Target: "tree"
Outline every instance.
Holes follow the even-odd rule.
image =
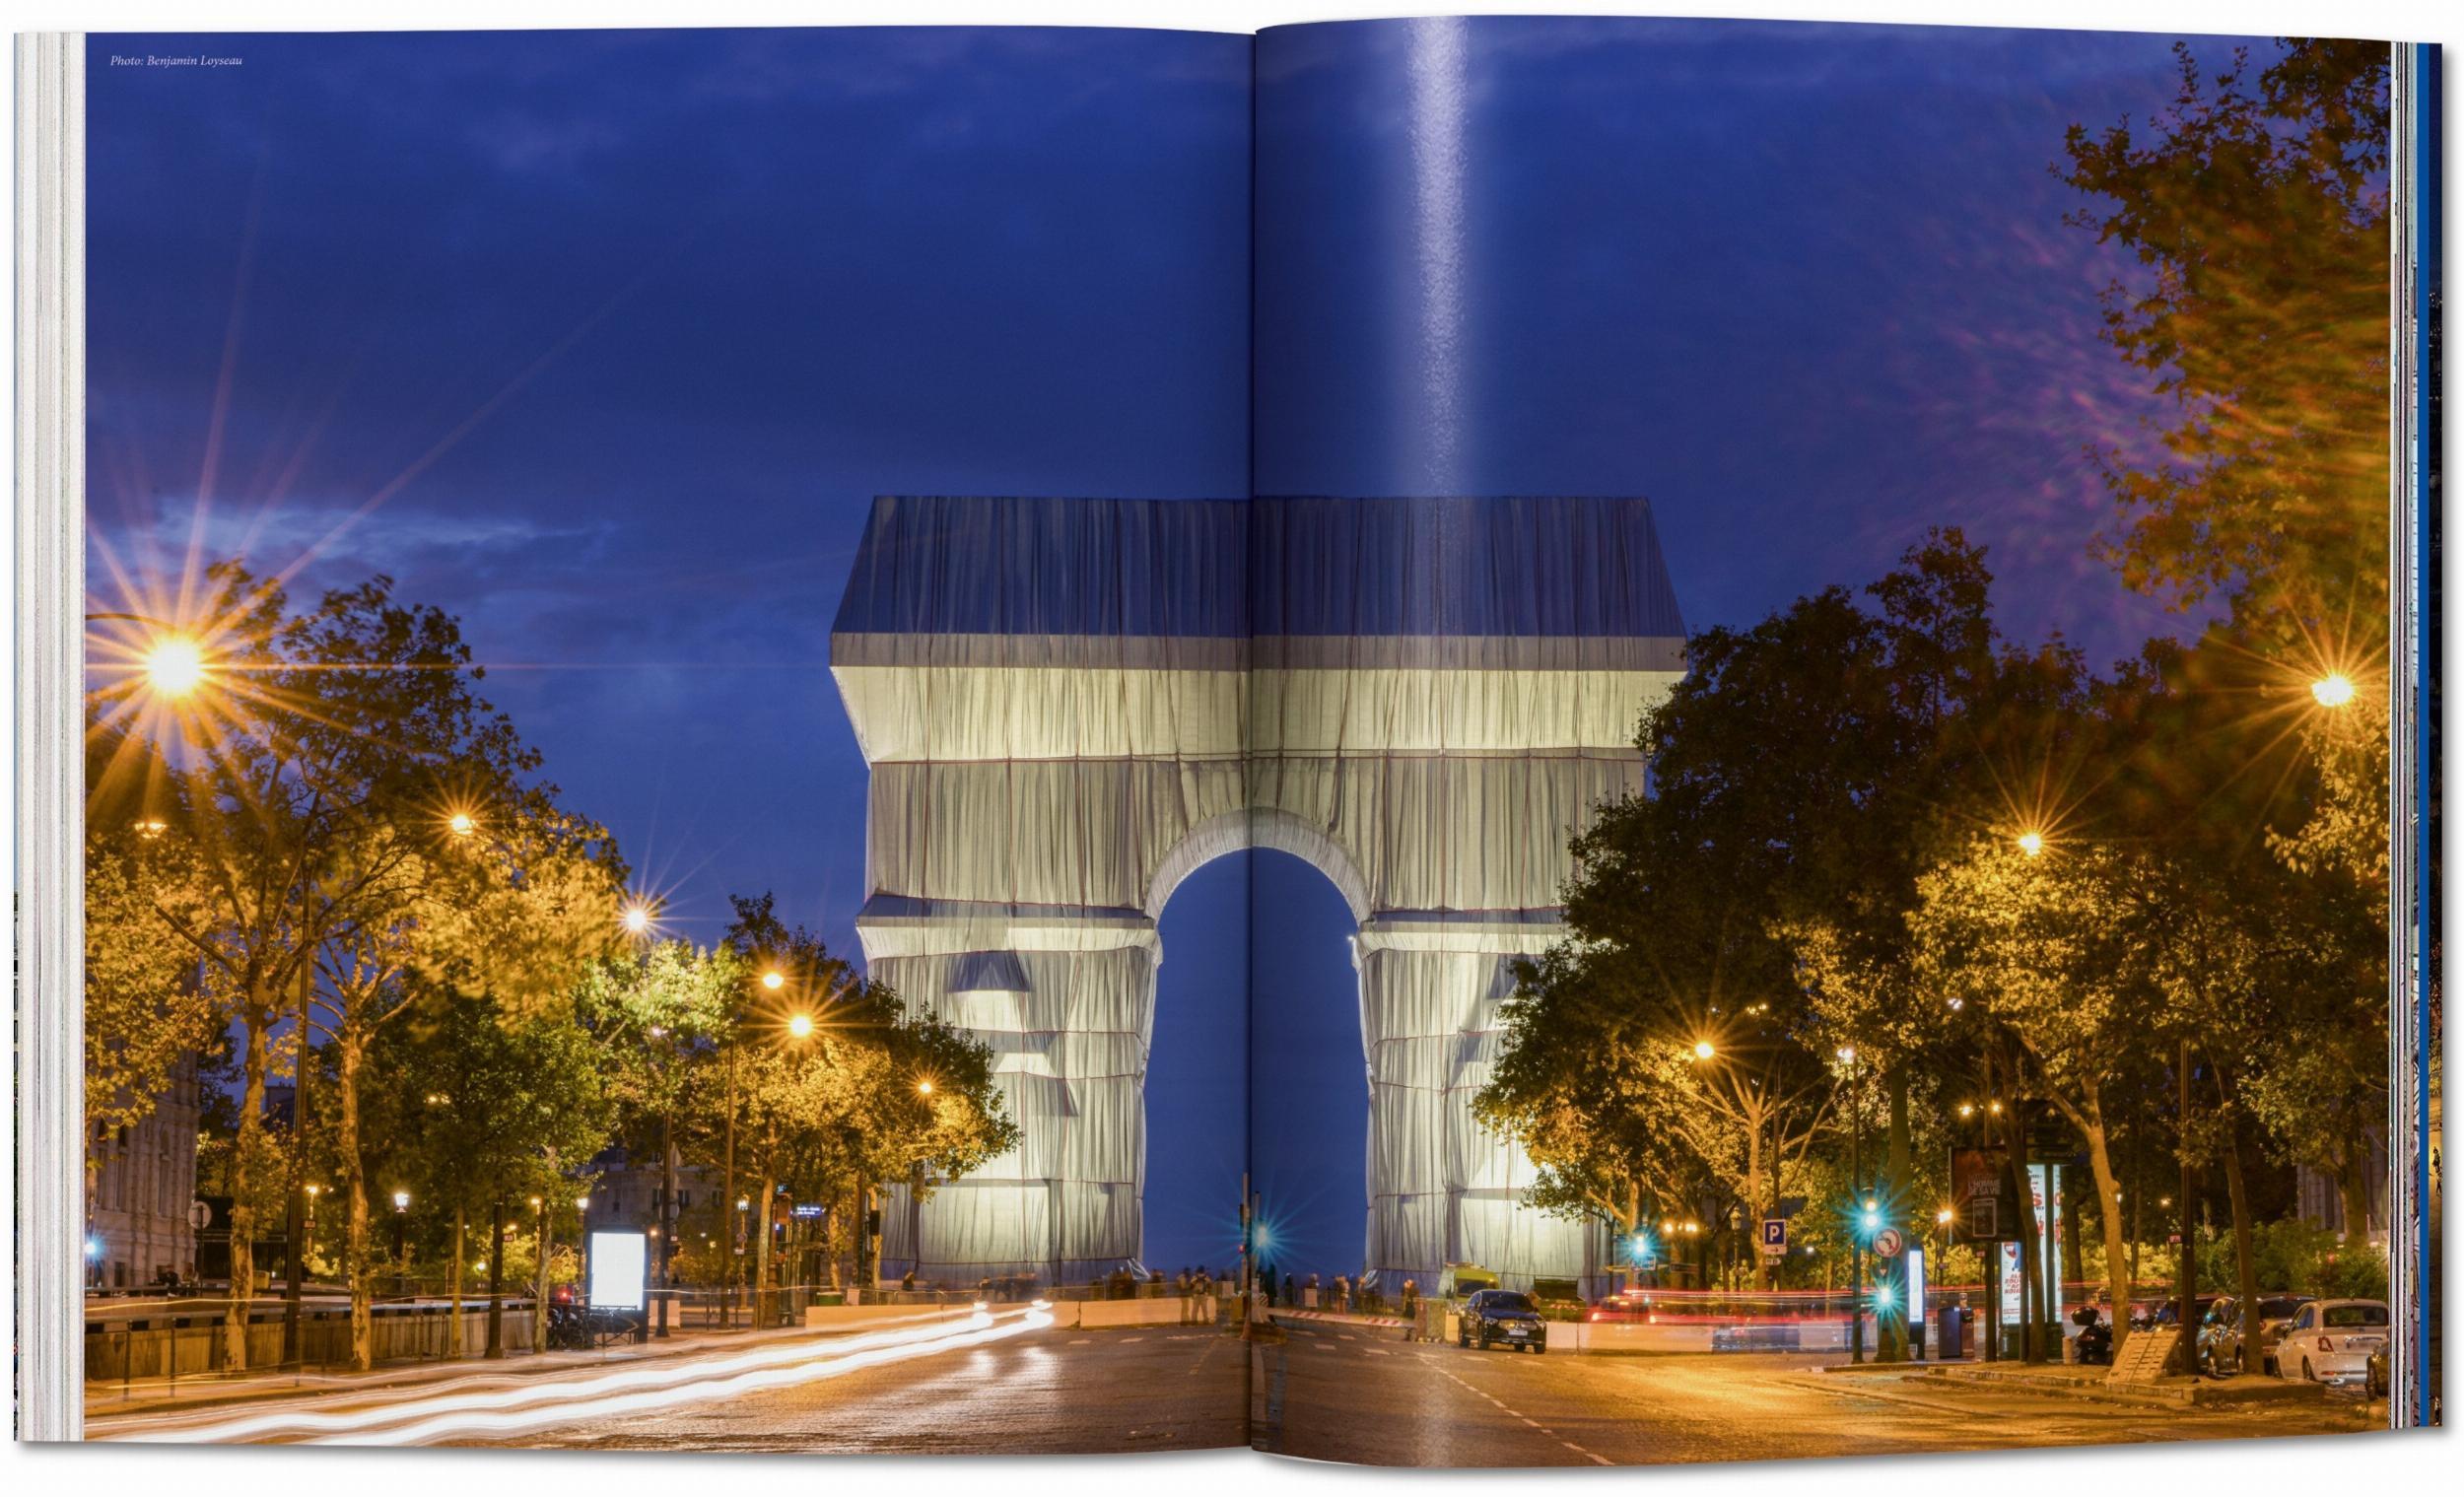
[[[2130,1303],[2119,1191],[2110,1145],[2112,1100],[2160,1010],[2149,978],[2149,926],[2164,919],[2143,865],[2119,852],[2082,841],[2066,842],[2032,855],[2007,839],[1989,839],[1919,879],[1920,901],[1909,921],[1921,974],[1933,988],[1999,1022],[2024,1052],[2036,1091],[2054,1104],[2085,1139],[2102,1220],[2109,1304]]]
[[[2099,202],[2069,219],[2133,255],[2140,273],[2106,291],[2103,337],[2176,408],[2160,435],[2164,457],[2136,463],[2113,449],[2098,454],[2123,523],[2101,546],[2130,585],[2191,607],[2213,595],[2228,596],[2241,627],[2284,644],[2326,645],[2364,659],[2383,646],[2387,574],[2387,48],[2382,42],[2291,40],[2253,82],[2246,49],[2211,77],[2184,43],[2176,46],[2178,86],[2169,107],[2139,134],[2125,121],[2095,134],[2076,123],[2067,133],[2062,179]]]
[[[183,1062],[211,1046],[217,1015],[192,951],[170,938],[163,911],[180,919],[195,921],[202,897],[195,855],[182,840],[167,836],[168,776],[143,745],[131,745],[115,730],[89,734],[90,784],[85,851],[84,1002],[85,1113],[89,1190],[101,1162],[96,1150],[101,1140],[151,1118]],[[156,769],[116,782],[100,773],[103,763],[128,763],[133,753]]]
[[[679,1144],[691,1146],[704,1140],[678,1136],[679,1123],[689,1127],[706,1117],[719,1117],[730,1078],[715,1073],[734,1061],[728,1051],[749,973],[739,954],[724,945],[703,951],[680,940],[654,941],[631,956],[607,956],[587,969],[578,993],[580,1015],[596,1043],[610,1098],[617,1108],[617,1134],[638,1151],[655,1148],[662,1173],[659,1252],[655,1260],[661,1284],[666,1283],[676,1246],[675,1168]]]
[[[406,1189],[428,1213],[451,1211],[458,1263],[460,1230],[467,1216],[485,1211],[489,1224],[489,1356],[502,1356],[507,1202],[534,1195],[561,1202],[575,1191],[568,1170],[606,1146],[614,1119],[594,1039],[571,1017],[477,998],[421,1005],[407,1020],[379,1035],[370,1073],[384,1082],[382,1105],[388,1147],[363,1164],[356,1189]]]
[[[877,1185],[898,1180],[918,1196],[1014,1147],[1019,1135],[994,1077],[990,1048],[937,1018],[909,1012],[892,989],[865,980],[807,929],[787,926],[768,894],[732,900],[737,914],[725,940],[752,970],[781,978],[777,989],[753,985],[735,1018],[733,1043],[749,1056],[720,1123],[746,1143],[753,1176],[763,1182],[754,1244],[756,1283],[768,1283],[771,1210],[779,1186],[791,1181],[822,1198],[846,1200],[857,1278],[869,1272],[869,1220]]]

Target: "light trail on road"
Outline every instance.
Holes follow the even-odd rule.
[[[312,1431],[316,1444],[391,1446],[423,1443],[454,1435],[499,1435],[553,1425],[668,1409],[835,1378],[863,1368],[994,1342],[1052,1326],[1051,1313],[1029,1308],[1005,1323],[987,1312],[916,1328],[775,1345],[734,1354],[633,1367],[581,1379],[544,1379],[491,1392],[423,1398],[343,1411],[286,1410],[202,1426],[191,1425],[100,1438],[152,1443],[227,1443]]]

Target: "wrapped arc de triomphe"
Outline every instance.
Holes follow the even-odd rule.
[[[990,1045],[1022,1143],[919,1203],[894,1189],[884,1210],[883,1271],[971,1284],[986,1275],[1080,1282],[1139,1259],[1145,1159],[1144,1081],[1161,952],[1156,922],[1179,882],[1216,855],[1254,846],[1297,853],[1328,876],[1350,904],[1370,1104],[1366,1270],[1431,1287],[1444,1262],[1476,1261],[1520,1285],[1538,1278],[1591,1279],[1602,1269],[1603,1234],[1520,1204],[1534,1168],[1517,1148],[1474,1124],[1469,1103],[1487,1075],[1514,960],[1557,937],[1568,838],[1604,802],[1641,787],[1637,720],[1680,674],[1684,634],[1645,501],[1629,499],[1133,501],[887,497],[875,502],[832,636],[831,665],[868,766],[867,897],[857,927],[871,975]]]

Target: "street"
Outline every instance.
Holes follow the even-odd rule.
[[[548,1373],[483,1370],[412,1387],[258,1401],[240,1408],[171,1411],[89,1421],[90,1439],[151,1441],[494,1445],[527,1448],[661,1449],[841,1453],[1073,1454],[1234,1447],[1242,1443],[1244,1344],[1228,1332],[1170,1326],[1099,1331],[1055,1327],[1044,1314],[1005,1309],[994,1315],[870,1333],[730,1342],[657,1359],[567,1363]]]
[[[1533,1355],[1403,1342],[1389,1329],[1287,1321],[1287,1340],[1256,1346],[1252,1401],[1256,1448],[1293,1456],[1399,1465],[1516,1466],[1737,1461],[2321,1433],[2356,1428],[2354,1404],[2224,1412],[2156,1411],[2022,1390],[1904,1382],[1815,1372],[1823,1357],[1771,1354],[1650,1356]]]
[[[1756,1460],[2324,1433],[2362,1427],[2356,1401],[2215,1411],[2131,1406],[2004,1386],[1820,1373],[1818,1355],[1532,1356],[1406,1342],[1393,1327],[1286,1320],[1285,1338],[1249,1345],[1228,1332],[1171,1326],[1085,1331],[1052,1325],[1042,1313],[1004,1312],[859,1334],[729,1341],[669,1356],[462,1373],[410,1386],[96,1419],[94,1439],[861,1453],[1092,1454],[1238,1446],[1246,1370],[1254,1447],[1274,1454],[1387,1464],[1518,1466]]]

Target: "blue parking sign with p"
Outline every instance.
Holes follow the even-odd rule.
[[[1765,1255],[1783,1255],[1787,1248],[1787,1222],[1785,1218],[1776,1217],[1762,1220],[1760,1246]]]

